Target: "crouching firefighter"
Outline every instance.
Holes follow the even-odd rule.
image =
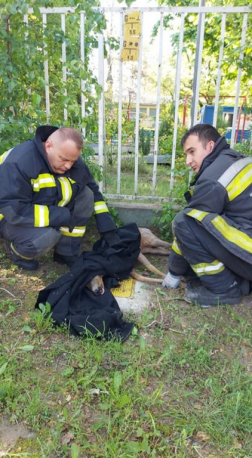
[[[163,286],[174,288],[178,286],[183,275],[188,281],[185,294],[185,300],[192,303],[198,303],[202,308],[222,304],[236,304],[240,302],[243,295],[249,294],[252,277],[252,157],[246,157],[231,149],[225,140],[212,125],[199,124],[187,131],[181,141],[186,157],[186,163],[196,174],[189,191],[185,195],[188,205],[175,218],[173,222],[174,240],[168,264],[169,271],[164,281]]]
[[[108,244],[113,244],[118,237],[115,233],[115,226],[99,189],[89,169],[80,157],[83,145],[83,139],[81,133],[72,128],[66,127],[59,128],[50,126],[42,126],[37,129],[35,138],[22,143],[0,156],[0,236],[6,240],[6,247],[13,264],[26,270],[34,270],[38,268],[37,258],[54,247],[54,261],[71,267],[78,257],[81,241],[86,229],[86,225],[94,210],[99,233],[103,234]]]

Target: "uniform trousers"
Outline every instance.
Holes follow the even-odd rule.
[[[44,254],[54,247],[55,252],[64,256],[74,256],[79,254],[80,246],[83,235],[83,230],[80,235],[73,232],[63,236],[59,228],[47,227],[26,227],[9,224],[4,218],[0,223],[0,237],[1,237],[11,242],[16,252],[25,259],[34,259]],[[94,196],[92,191],[86,186],[81,192],[77,193],[74,199],[75,203],[71,215],[75,222],[75,226],[84,228],[91,217],[94,209]]]
[[[183,210],[175,218],[173,222],[173,233],[176,238],[178,246],[181,252],[181,255],[172,250],[169,258],[168,265],[169,271],[175,275],[180,275],[185,277],[193,271],[201,281],[204,286],[214,293],[220,293],[224,292],[237,281],[244,279],[252,281],[252,265],[236,256],[226,248],[196,220],[187,215]]]

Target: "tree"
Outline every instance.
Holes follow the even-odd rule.
[[[243,18],[243,14],[227,14],[226,19],[226,29],[224,47],[224,54],[222,64],[222,77],[221,94],[224,95],[228,92],[234,95],[238,69],[242,64],[242,72],[241,91],[250,94],[249,90],[252,68],[251,51],[252,29],[251,25],[252,15],[249,14],[243,63],[240,62],[240,53],[241,49],[240,44]],[[210,14],[206,16],[202,67],[201,78],[201,96],[205,103],[212,103],[212,99],[203,96],[205,94],[214,95],[216,84],[220,42],[221,18],[220,14]],[[188,14],[185,18],[184,41],[183,53],[186,58],[188,69],[189,77],[189,89],[192,85],[193,69],[197,36],[197,30],[198,14]],[[180,1],[172,0],[158,0],[159,6],[199,6],[199,1],[184,0]],[[211,6],[247,6],[248,2],[244,0],[216,0],[211,2]],[[172,41],[174,52],[176,56],[178,50],[179,32],[175,32],[172,37]],[[174,15],[165,15],[164,22],[165,27],[173,28]],[[184,74],[181,82],[182,94],[183,92],[183,87],[188,86],[188,75],[184,79]],[[157,33],[159,24],[157,24],[153,32],[154,37]]]
[[[50,91],[50,103],[51,110],[50,123],[57,125],[70,125],[79,129],[85,127],[93,112],[93,99],[99,97],[101,89],[90,67],[90,56],[93,48],[98,47],[97,34],[102,33],[106,25],[104,17],[99,11],[91,8],[98,5],[97,0],[90,0],[77,7],[76,13],[66,15],[66,34],[64,35],[61,29],[60,15],[56,14],[47,15],[47,27],[43,31],[42,18],[38,6],[50,7],[54,6],[73,6],[78,5],[76,0],[68,1],[57,0],[52,2],[45,0],[31,0],[29,4],[22,0],[4,1],[0,13],[1,20],[0,35],[0,75],[1,91],[5,96],[0,98],[0,123],[1,153],[23,140],[31,137],[37,125],[47,122],[45,106],[44,49],[46,43],[49,59]],[[85,64],[81,61],[79,41],[80,19],[79,10],[85,11]],[[62,85],[62,73],[61,50],[64,41],[67,48],[67,60],[66,64],[67,78],[66,84]],[[87,116],[83,119],[81,115],[80,103],[81,85],[81,79],[85,80],[85,94]],[[33,7],[34,13],[29,16],[28,27],[24,22],[24,16],[27,12],[29,7]],[[67,105],[68,115],[68,120],[63,122],[63,110]]]

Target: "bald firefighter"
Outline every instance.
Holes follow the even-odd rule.
[[[86,225],[94,211],[99,233],[104,235],[106,241],[110,245],[116,242],[115,226],[101,193],[89,169],[81,158],[83,139],[81,133],[72,128],[66,127],[59,128],[50,126],[42,126],[37,129],[35,138],[25,142],[4,153],[0,158],[0,236],[7,241],[7,249],[13,264],[26,270],[34,270],[38,268],[38,257],[54,247],[54,261],[71,267],[75,262],[79,253],[81,241],[86,229]]]
[[[185,298],[188,302],[197,303],[203,308],[223,304],[238,304],[244,295],[249,294],[252,277],[252,157],[246,157],[231,149],[225,140],[213,126],[205,124],[197,124],[184,134],[181,142],[186,158],[186,163],[196,174],[189,190],[185,195],[188,205],[175,218],[173,222],[174,241],[168,264],[169,271],[164,281],[163,286],[174,288],[178,286],[183,276],[190,280],[187,284]]]

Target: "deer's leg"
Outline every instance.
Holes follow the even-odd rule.
[[[160,271],[148,261],[148,260],[141,252],[138,257],[138,261],[139,261],[150,271],[163,278],[165,278],[166,275],[164,274]]]

